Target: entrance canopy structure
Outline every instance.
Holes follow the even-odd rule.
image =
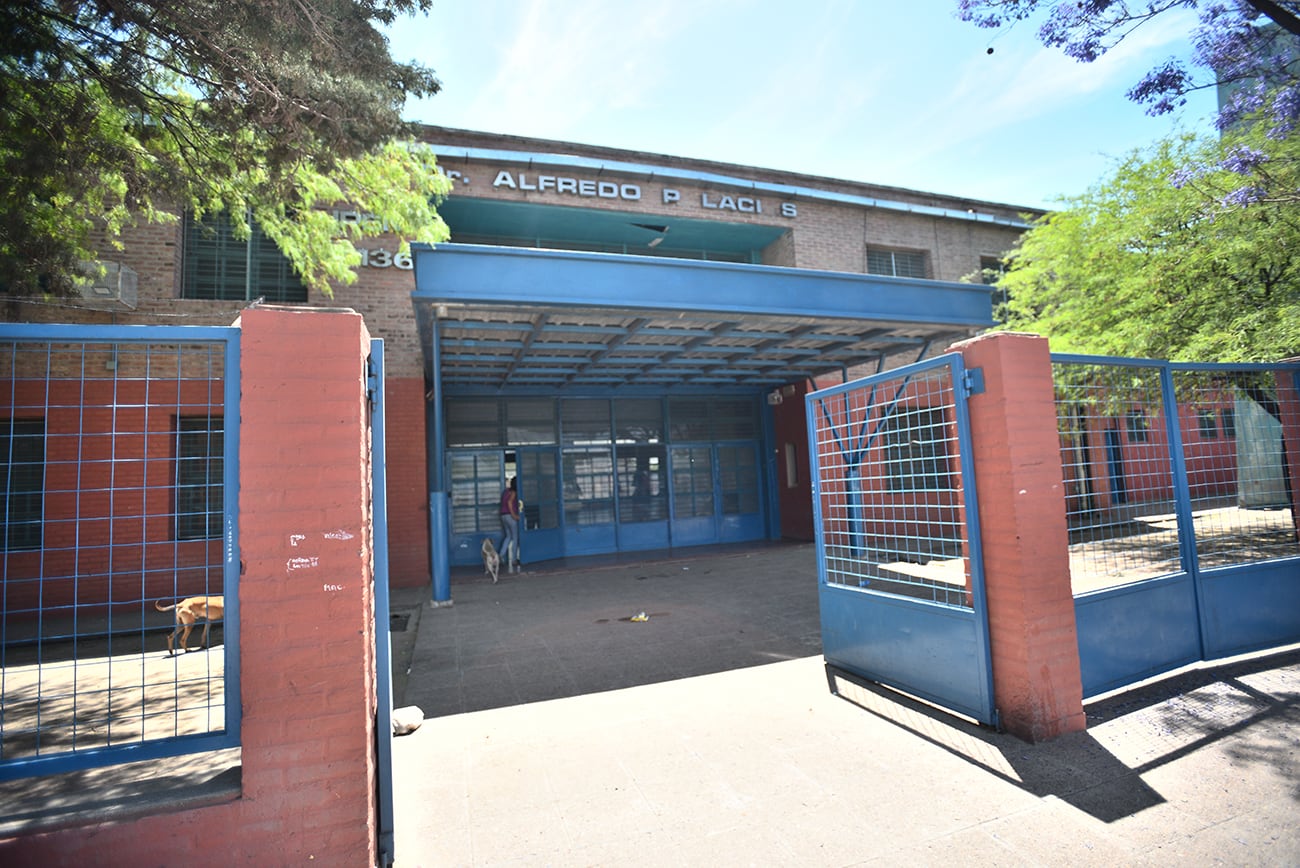
[[[478,437],[457,422],[458,437],[448,438],[448,408],[478,400],[483,427],[507,431],[505,416],[516,403],[531,399],[662,399],[671,417],[649,444],[621,449],[635,464],[619,465],[620,426],[606,424],[609,456],[569,453],[597,441],[559,435],[541,473],[558,475],[555,492],[578,490],[584,461],[605,461],[612,481],[608,503],[577,505],[558,492],[553,540],[540,525],[526,535],[547,557],[777,536],[779,504],[775,480],[772,404],[761,397],[828,376],[847,379],[851,369],[879,370],[921,358],[992,325],[991,286],[745,264],[526,248],[447,244],[434,248],[418,245],[413,252],[416,289],[412,296],[429,386],[428,439],[434,588],[446,587],[450,562],[471,563],[477,559],[479,537],[496,535],[489,516],[486,526],[450,517],[451,457],[459,447],[496,448],[512,463],[521,444],[487,432]],[[724,398],[753,402],[754,434],[714,433],[709,453],[682,420],[688,402],[672,403],[678,396],[695,398],[695,413]],[[648,467],[663,474],[652,490],[663,495],[664,509],[649,515],[661,521],[631,523],[631,482],[620,496],[623,476],[643,475]],[[716,487],[715,516],[687,515],[678,489],[704,461]],[[728,491],[725,465],[744,446],[739,465],[755,467],[753,486]],[[749,522],[726,515],[727,505],[745,499],[749,491],[756,506]],[[594,523],[604,521],[611,530],[603,536]],[[675,447],[672,432],[691,449]]]
[[[762,390],[867,365],[887,367],[891,356],[902,354],[909,360],[992,325],[990,286],[752,265],[532,249],[447,244],[435,249],[417,244],[414,254],[416,289],[412,296],[429,378],[436,389],[520,389],[730,387]]]

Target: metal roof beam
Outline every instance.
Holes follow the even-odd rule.
[[[627,334],[629,330],[625,327],[551,323],[542,330],[548,333],[567,333],[590,334],[623,335]]]

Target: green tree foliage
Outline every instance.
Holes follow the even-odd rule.
[[[68,292],[79,273],[78,260],[98,258],[122,228],[138,220],[174,220],[177,210],[228,213],[243,232],[254,219],[285,253],[308,285],[328,293],[330,280],[350,282],[360,258],[352,242],[384,225],[403,239],[436,242],[447,236],[433,203],[448,189],[428,150],[406,143],[414,131],[399,116],[407,97],[434,94],[440,86],[430,69],[394,61],[378,28],[400,15],[428,11],[429,0],[29,0],[0,7],[0,284],[15,292]],[[322,206],[344,202],[376,220],[340,226]]]
[[[1049,335],[1055,351],[1206,361],[1270,361],[1300,355],[1300,215],[1289,196],[1241,195],[1243,176],[1249,180],[1247,190],[1300,189],[1300,135],[1275,140],[1255,126],[1220,142],[1185,138],[1164,141],[1121,162],[1112,175],[1038,221],[1007,260],[1008,270],[999,284],[1009,298],[1001,313],[1005,328]]]

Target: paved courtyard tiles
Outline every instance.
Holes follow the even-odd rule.
[[[394,740],[397,866],[570,865],[1079,865],[1300,865],[1300,649],[1195,669],[1087,705],[1089,731],[1030,745],[885,690],[840,682],[843,698],[830,695],[822,667],[811,546],[786,545],[640,563],[570,563],[484,584],[465,572],[453,584],[454,607],[435,610],[404,597],[418,612],[404,699],[430,715],[418,732]],[[642,624],[626,620],[642,610],[652,617]]]

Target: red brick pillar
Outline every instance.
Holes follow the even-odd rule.
[[[1285,370],[1277,373],[1276,378],[1279,407],[1279,420],[1282,426],[1282,442],[1284,466],[1290,498],[1293,524],[1300,534],[1300,372]],[[1300,357],[1284,360],[1285,364],[1300,364]]]
[[[279,864],[306,864],[313,859],[335,864],[373,865],[377,861],[374,730],[375,692],[369,454],[365,364],[370,338],[361,317],[350,311],[252,308],[241,315],[240,534],[240,646],[243,663],[243,795],[246,808],[276,829],[260,858]]]
[[[954,345],[968,368],[983,368],[985,391],[969,400],[989,617],[995,701],[1003,728],[1031,742],[1085,729],[1075,616],[1069,571],[1066,512],[1048,341],[1038,336],[1002,333],[984,336]]]

